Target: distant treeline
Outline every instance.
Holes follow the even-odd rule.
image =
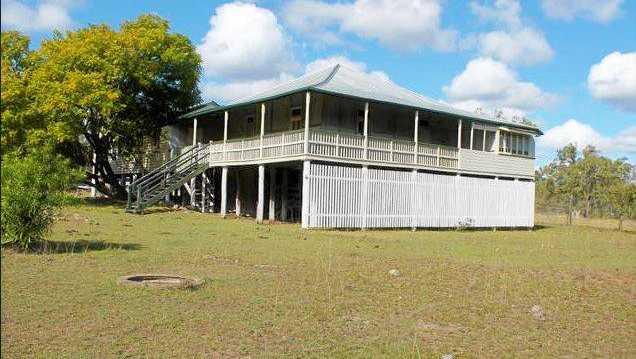
[[[570,224],[573,216],[592,217],[612,217],[619,220],[619,229],[622,229],[622,219],[636,218],[636,168],[625,159],[613,160],[603,156],[592,146],[588,146],[580,150],[572,143],[557,151],[556,159],[535,171],[536,189],[536,206],[539,211],[554,211],[566,213]]]

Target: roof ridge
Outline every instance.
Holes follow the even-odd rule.
[[[336,73],[340,68],[341,66],[338,62],[333,68],[329,75],[323,80],[313,85],[310,86],[313,87],[317,87],[322,85],[332,80]],[[325,70],[320,70],[323,71]]]
[[[289,86],[291,84],[301,82],[305,79],[320,73],[328,69],[326,68],[320,70],[304,74],[300,76],[287,81],[284,81],[275,86],[272,87],[266,90],[261,91],[253,95],[249,95],[234,99],[228,102],[225,106],[230,106],[234,104],[239,103],[244,99],[258,96],[265,93]],[[319,82],[306,86],[311,87],[324,83],[325,80]],[[331,79],[330,75],[327,79]]]

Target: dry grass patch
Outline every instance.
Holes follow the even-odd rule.
[[[94,241],[108,246],[81,246],[85,250],[55,251],[37,255],[9,252],[2,253],[2,353],[3,357],[55,356],[84,357],[158,356],[215,357],[302,357],[439,357],[450,352],[459,357],[556,357],[635,357],[633,339],[636,335],[636,235],[588,227],[547,226],[536,231],[378,231],[356,232],[318,231],[302,232],[297,225],[260,226],[247,219],[222,219],[213,215],[182,211],[153,213],[145,216],[126,214],[117,206],[82,206],[66,208],[67,221],[58,221],[51,238],[58,243]],[[204,283],[197,291],[158,291],[117,286],[117,279],[124,274],[145,273],[177,273],[203,279]],[[544,319],[537,319],[531,311],[534,305],[540,305]],[[389,275],[390,269],[399,269],[400,276]]]

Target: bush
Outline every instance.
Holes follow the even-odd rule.
[[[50,150],[43,149],[42,151],[21,156],[17,153],[6,154],[2,160],[1,182],[2,186],[1,201],[1,238],[3,247],[7,245],[18,247],[25,250],[33,248],[42,242],[53,221],[56,209],[60,206],[64,197],[63,191],[67,189],[80,178],[80,172],[72,168],[68,160],[54,154]]]

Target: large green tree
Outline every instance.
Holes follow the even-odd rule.
[[[1,83],[0,115],[1,119],[0,133],[2,152],[3,154],[17,149],[25,143],[29,129],[38,127],[30,113],[30,101],[26,90],[27,84],[27,72],[29,68],[29,37],[14,31],[8,31],[1,34],[1,69],[0,73]]]
[[[99,191],[121,197],[125,192],[118,182],[108,161],[115,153],[119,156],[130,156],[141,146],[143,139],[157,136],[161,127],[192,106],[200,102],[200,94],[197,86],[201,70],[200,57],[187,37],[170,32],[168,21],[153,15],[143,15],[134,21],[124,22],[119,30],[114,30],[105,25],[95,25],[75,31],[55,34],[51,40],[44,41],[39,49],[32,54],[32,69],[28,75],[27,93],[31,96],[34,115],[46,120],[45,130],[31,134],[33,138],[51,139],[58,143],[72,143],[83,137],[96,154],[96,176],[88,174],[90,180],[95,179]]]

